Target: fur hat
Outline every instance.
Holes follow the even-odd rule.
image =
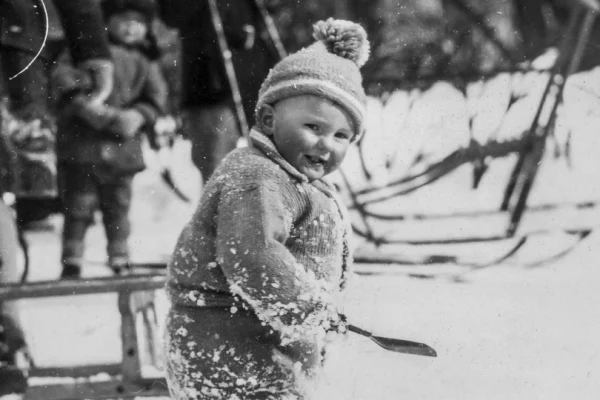
[[[366,97],[362,84],[362,77],[359,69],[368,60],[370,47],[365,30],[358,23],[330,18],[326,21],[320,21],[315,24],[313,37],[318,41],[294,54],[287,56],[272,68],[260,89],[256,109],[257,116],[262,105],[275,103],[288,97],[310,94],[325,98],[335,102],[347,110],[355,123],[356,139],[362,134],[365,111]]]
[[[102,0],[101,4],[104,17],[107,21],[114,14],[125,11],[136,11],[143,15],[149,24],[157,15],[157,6],[155,0]]]

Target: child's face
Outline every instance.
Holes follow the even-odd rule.
[[[308,177],[310,181],[316,180],[338,169],[345,157],[354,135],[354,126],[353,121],[347,111],[332,101],[320,97],[309,95],[303,95],[285,99],[277,103],[272,109],[272,125],[265,133],[272,135],[274,143],[282,156],[296,169]]]
[[[146,37],[148,29],[147,23],[141,13],[134,11],[126,11],[112,15],[108,22],[108,30],[112,37],[122,43],[128,45],[133,45],[138,44],[144,41]]]

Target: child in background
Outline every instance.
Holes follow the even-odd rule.
[[[104,105],[96,105],[88,102],[87,91],[93,87],[90,77],[67,63],[60,64],[53,73],[53,85],[58,98],[58,121],[57,154],[59,162],[59,179],[64,210],[64,223],[62,241],[62,278],[75,278],[80,276],[84,252],[84,240],[87,229],[92,222],[96,208],[101,209],[107,240],[108,263],[115,273],[123,272],[129,268],[128,238],[130,234],[129,212],[132,195],[132,183],[134,175],[145,168],[142,155],[141,134],[146,133],[149,137],[151,145],[157,146],[158,139],[153,129],[159,118],[166,110],[167,90],[164,78],[154,60],[159,56],[151,32],[151,24],[157,12],[153,0],[103,0],[102,5],[108,33],[111,53],[115,65],[114,90]]]
[[[167,289],[171,302],[165,330],[167,377],[173,399],[309,399],[311,382],[317,376],[326,340],[345,330],[344,321],[337,312],[335,299],[343,287],[350,260],[347,241],[349,233],[344,207],[323,177],[339,168],[349,147],[362,134],[366,98],[359,69],[368,58],[369,46],[364,29],[353,22],[329,19],[315,24],[316,43],[282,60],[273,68],[260,89],[256,110],[257,124],[251,133],[252,147],[235,150],[226,157],[206,186],[197,210],[181,234],[168,269]]]

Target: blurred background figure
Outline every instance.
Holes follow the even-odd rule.
[[[59,178],[64,217],[62,244],[62,278],[76,278],[80,276],[84,257],[85,235],[94,218],[95,210],[100,209],[107,238],[108,265],[116,274],[128,270],[130,255],[128,241],[131,231],[129,216],[134,176],[145,168],[142,150],[141,135],[146,134],[154,148],[158,148],[154,127],[160,117],[165,117],[167,106],[167,85],[156,61],[160,55],[151,28],[157,11],[152,0],[104,0],[102,6],[113,62],[115,66],[114,89],[104,103],[96,104],[86,96],[93,88],[93,81],[87,73],[66,60],[61,60],[53,74],[53,85],[57,93],[58,111],[57,153],[59,161]]]
[[[227,74],[207,0],[190,1],[178,0],[163,0],[160,5],[162,18],[170,26],[179,30],[181,41],[182,84],[181,105],[183,120],[183,134],[192,142],[192,160],[202,174],[202,180],[206,182],[224,156],[235,147],[241,134]],[[254,107],[260,84],[279,57],[270,39],[255,0],[217,1],[219,11],[228,45],[232,53],[232,59],[243,102],[246,119],[252,124]]]
[[[27,0],[23,1],[0,1],[0,61],[5,78],[2,83],[9,97],[9,102],[4,105],[2,112],[11,142],[15,149],[14,160],[19,166],[16,171],[13,189],[18,199],[17,205],[18,215],[23,225],[45,217],[57,208],[56,199],[57,194],[54,149],[54,123],[48,102],[48,75],[56,56],[64,46],[64,31],[60,25],[58,14],[53,2],[45,2],[48,18],[47,22],[44,10],[37,1]],[[45,30],[48,25],[48,35],[45,39]],[[40,55],[33,60],[40,49]]]
[[[111,67],[99,58],[107,53],[106,46],[101,44],[105,35],[91,10],[98,5],[87,0],[83,3],[59,0],[46,0],[42,3],[38,0],[0,1],[0,62],[3,73],[3,86],[8,98],[7,108],[3,107],[5,133],[10,139],[15,165],[11,190],[17,197],[16,208],[20,224],[24,226],[33,221],[42,220],[59,208],[54,146],[55,126],[52,110],[49,104],[48,80],[54,61],[67,43],[77,63],[81,63],[83,68],[90,68],[99,89],[93,96],[97,102],[99,97],[107,96],[104,83],[109,83],[106,69]],[[76,3],[77,10],[71,10]]]
[[[12,133],[19,135],[19,128],[11,132],[2,131],[3,154],[10,153],[17,147],[33,142],[32,151],[40,149],[47,154],[52,154],[53,137],[47,137],[53,132],[48,109],[48,72],[49,62],[59,51],[50,43],[61,40],[61,29],[51,35],[39,57],[34,58],[44,42],[46,24],[44,6],[49,4],[48,0],[43,4],[35,0],[0,1],[0,61],[3,72],[2,86],[7,88],[10,110],[17,116],[19,123],[29,127],[28,133],[44,129],[42,133],[13,140]],[[47,9],[51,20],[57,22],[59,14],[62,23],[53,26],[62,26],[74,62],[93,76],[94,87],[90,94],[91,102],[104,102],[112,88],[112,62],[103,28],[102,16],[98,4],[92,0],[56,0],[54,9],[51,5]],[[27,383],[24,371],[17,368],[18,361],[27,353],[24,335],[19,327],[17,311],[10,304],[0,304],[0,396],[25,393]],[[0,283],[16,282],[18,278],[17,245],[17,232],[13,213],[4,202],[0,200]],[[13,161],[4,164],[0,188],[0,194],[16,193],[13,168],[20,168]],[[49,187],[50,193],[57,190],[54,181]],[[0,114],[0,120],[7,117]],[[45,146],[37,147],[40,142]],[[7,125],[2,121],[3,129]]]

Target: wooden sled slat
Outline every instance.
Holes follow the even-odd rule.
[[[162,373],[146,376],[142,373],[150,368],[158,371],[161,365],[158,329],[155,308],[155,291],[164,287],[166,277],[162,275],[132,275],[120,277],[36,282],[23,284],[8,284],[0,285],[0,302],[22,299],[64,296],[75,296],[106,293],[116,293],[118,308],[121,318],[120,338],[121,342],[121,364],[112,364],[100,365],[96,364],[38,368],[34,366],[28,371],[30,378],[25,400],[109,399],[120,398],[149,397],[169,397],[168,387]]]
[[[596,227],[600,226],[600,211],[598,205],[593,202],[581,202],[554,208],[544,205],[537,207],[532,207],[530,212],[525,213],[519,230],[513,235],[506,234],[509,213],[500,211],[494,212],[489,211],[480,213],[476,212],[465,218],[465,214],[461,213],[453,214],[441,214],[436,218],[420,218],[400,220],[390,219],[386,220],[374,218],[363,214],[362,218],[368,222],[371,230],[369,232],[359,218],[354,218],[353,230],[356,234],[376,244],[383,244],[402,243],[415,245],[426,244],[445,244],[468,243],[504,240],[510,238],[527,236],[556,231],[565,231],[570,232],[591,230]]]
[[[439,220],[457,218],[479,218],[487,216],[502,214],[506,215],[506,212],[495,209],[468,211],[460,211],[452,213],[414,213],[400,214],[384,213],[376,211],[372,211],[370,207],[364,206],[361,211],[364,216],[385,221],[406,221],[413,220],[417,221],[430,220]],[[555,203],[548,203],[532,205],[526,208],[526,214],[541,213],[558,210],[566,209],[583,210],[600,206],[600,200],[590,200],[590,201]],[[350,206],[349,210],[354,210],[355,206]]]

